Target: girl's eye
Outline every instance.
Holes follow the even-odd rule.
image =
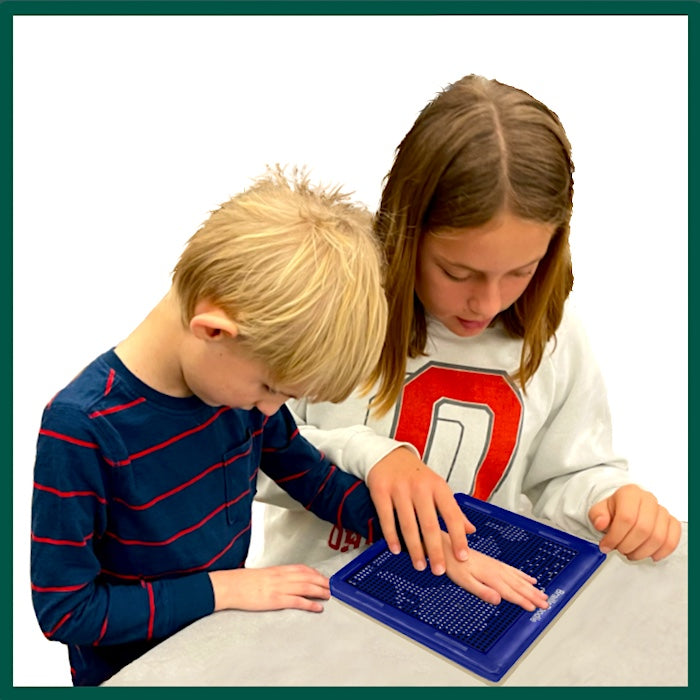
[[[456,276],[452,274],[445,269],[444,268],[440,268],[444,275],[449,279],[453,281],[464,281],[468,280],[470,276],[468,274],[465,276],[459,277],[461,276]]]
[[[523,278],[531,277],[535,272],[537,268],[536,267],[531,269],[522,271],[518,271],[512,272],[513,276]]]

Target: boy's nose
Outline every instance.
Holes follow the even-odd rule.
[[[266,399],[256,403],[256,408],[262,413],[267,416],[271,416],[279,410],[284,402],[283,399],[276,400],[270,399]]]

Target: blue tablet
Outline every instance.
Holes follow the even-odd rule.
[[[331,591],[334,596],[490,681],[498,682],[570,600],[606,558],[596,544],[463,494],[456,494],[456,500],[477,531],[467,537],[471,548],[499,559],[537,578],[537,586],[549,595],[549,608],[529,612],[506,600],[495,606],[487,603],[453,583],[446,575],[436,577],[427,569],[421,572],[415,570],[407,553],[392,555],[383,539],[372,545],[330,578]]]

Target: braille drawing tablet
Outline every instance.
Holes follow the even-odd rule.
[[[428,568],[421,572],[414,569],[408,553],[391,554],[384,539],[372,545],[330,578],[331,593],[339,599],[491,681],[498,682],[606,558],[597,545],[531,519],[463,494],[456,494],[457,502],[477,531],[467,537],[471,548],[496,558],[537,578],[537,587],[549,594],[549,608],[529,612],[506,600],[495,606],[485,602],[452,582],[446,575],[434,576]]]

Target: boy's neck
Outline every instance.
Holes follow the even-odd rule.
[[[185,397],[193,395],[183,377],[181,365],[180,354],[187,330],[182,323],[180,309],[172,289],[153,309],[130,335],[116,346],[115,351],[117,355],[128,369],[143,382],[160,393],[176,397]]]

